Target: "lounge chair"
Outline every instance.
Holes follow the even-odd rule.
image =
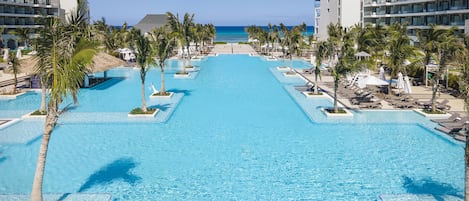
[[[456,122],[460,120],[461,120],[461,118],[459,114],[457,113],[453,113],[451,116],[446,119],[433,119],[430,121],[437,123],[447,123]]]
[[[452,107],[451,106],[447,104],[450,102],[446,99],[444,99],[444,100],[436,105],[436,108],[442,110],[448,110]]]
[[[314,91],[314,84],[310,82],[306,82],[308,83],[304,83],[306,84],[304,85],[295,86],[295,89],[301,92],[308,91],[308,92],[313,91]]]
[[[448,134],[453,134],[460,131],[462,129],[457,128],[453,128],[441,127],[435,127],[435,129],[441,132]]]

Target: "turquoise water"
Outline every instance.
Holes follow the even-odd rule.
[[[463,145],[433,131],[431,122],[411,111],[391,112],[355,112],[353,118],[329,120],[318,109],[332,105],[330,99],[307,99],[293,89],[293,85],[303,84],[301,78],[283,78],[275,68],[282,62],[268,62],[256,57],[244,55],[221,55],[195,64],[200,69],[193,79],[176,79],[171,76],[178,68],[175,61],[166,72],[167,89],[180,95],[169,100],[148,100],[150,105],[162,109],[165,113],[159,114],[153,119],[144,121],[130,120],[125,114],[132,108],[140,105],[138,70],[121,68],[110,71],[109,75],[120,78],[91,89],[81,90],[79,99],[80,103],[61,118],[51,140],[45,176],[44,191],[51,193],[111,193],[115,200],[375,200],[379,194],[448,194],[462,197],[464,184],[464,154]],[[30,192],[40,140],[41,120],[24,120],[0,131],[0,194],[26,194]],[[38,107],[39,94],[31,93],[13,101],[0,100],[0,118],[5,114],[15,118],[21,116],[15,112]],[[158,71],[149,71],[148,82],[159,86],[160,78]],[[309,64],[296,60],[294,67],[305,68]]]
[[[216,31],[216,36],[215,41],[220,42],[227,42],[231,43],[242,42],[247,42],[248,40],[248,34],[245,30],[245,26],[217,26],[215,27]],[[314,26],[308,26],[307,28],[307,32],[303,33],[306,35],[310,35],[313,34],[314,30]],[[267,29],[266,25],[264,28]]]

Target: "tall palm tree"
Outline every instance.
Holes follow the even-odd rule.
[[[417,35],[419,42],[419,43],[418,47],[423,51],[424,55],[424,68],[428,65],[429,65],[432,59],[435,60],[439,45],[442,43],[443,35],[445,34],[446,30],[438,28],[437,27],[436,25],[431,24],[429,29],[427,29],[417,30]],[[421,76],[423,77],[425,83],[427,82],[426,77],[425,75]],[[424,70],[423,73],[427,73]]]
[[[389,56],[387,57],[389,61],[387,66],[391,69],[390,76],[390,80],[396,77],[399,72],[404,72],[405,74],[404,64],[406,60],[416,55],[415,49],[410,43],[410,39],[406,32],[406,27],[397,23],[392,25],[389,29],[388,47],[387,48],[389,52]],[[391,91],[392,82],[389,82],[388,89],[388,95]]]
[[[11,53],[10,53],[8,61],[11,65],[12,71],[14,75],[14,83],[13,94],[16,94],[17,92],[17,85],[18,81],[17,80],[17,76],[19,72],[20,65],[19,58],[17,58],[15,54]],[[16,50],[19,51],[21,50]]]
[[[151,64],[153,59],[152,51],[149,39],[140,34],[140,30],[136,29],[138,30],[134,32],[135,43],[136,47],[138,53],[136,57],[136,61],[139,67],[140,67],[141,89],[141,93],[142,103],[141,108],[144,113],[148,111],[146,106],[145,93],[145,85],[146,75],[151,66],[149,65]]]
[[[290,30],[286,29],[282,30],[283,34],[284,34],[285,44],[287,45],[289,54],[290,64],[290,69],[289,73],[293,73],[293,54],[297,55],[300,53],[301,49],[300,44],[301,44],[303,40],[303,36],[301,30],[302,30],[300,26],[295,26]]]
[[[464,46],[454,32],[455,32],[455,28],[450,28],[452,29],[447,30],[440,36],[441,40],[437,46],[437,53],[436,60],[438,64],[438,69],[432,78],[432,96],[431,103],[432,101],[431,109],[432,113],[436,111],[436,95],[439,90],[440,85],[439,84],[439,80],[444,73],[446,72],[447,66],[451,62],[462,55],[464,51]]]
[[[325,41],[321,41],[316,45],[314,55],[315,53],[316,58],[315,65],[316,63],[315,70],[315,91],[317,94],[319,93],[318,88],[318,78],[321,78],[321,69],[322,62],[326,55],[327,51],[327,42]]]
[[[187,13],[185,13],[184,17],[182,22],[179,21],[179,17],[178,14],[175,15],[169,12],[167,13],[168,19],[168,23],[170,26],[175,35],[177,36],[179,44],[181,47],[183,51],[183,58],[185,54],[184,52],[187,51],[187,58],[188,66],[191,66],[190,62],[191,58],[190,53],[190,43],[192,43],[194,22],[193,23],[194,14],[191,15]],[[182,74],[186,74],[186,67],[188,67],[184,64],[181,72]]]
[[[152,35],[152,43],[154,44],[154,48],[156,52],[157,61],[159,68],[160,66],[161,74],[161,87],[160,94],[165,95],[166,95],[165,82],[164,75],[164,71],[166,64],[167,59],[169,59],[172,55],[174,50],[177,46],[177,36],[173,33],[171,31],[168,27],[163,26],[153,31],[151,37]]]
[[[59,106],[63,101],[66,96],[72,96],[75,103],[77,100],[77,94],[85,75],[92,63],[92,59],[96,53],[94,44],[83,38],[77,38],[77,36],[73,31],[74,29],[67,24],[60,23],[58,19],[53,19],[49,28],[49,32],[46,36],[50,38],[44,38],[44,42],[50,42],[49,47],[50,54],[45,54],[43,60],[48,60],[51,65],[47,74],[48,78],[52,79],[52,84],[51,86],[44,131],[42,141],[40,146],[38,158],[31,195],[31,201],[42,201],[42,187],[47,153],[51,135],[60,114],[59,110]]]

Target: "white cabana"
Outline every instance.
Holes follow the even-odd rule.
[[[405,93],[409,94],[412,93],[412,89],[410,83],[409,78],[406,74],[406,76],[404,76],[404,89]]]
[[[379,78],[382,80],[386,80],[385,75],[385,71],[383,67],[381,66],[379,69]]]

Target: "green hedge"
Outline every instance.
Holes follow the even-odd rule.
[[[154,108],[147,108],[147,112],[146,113],[144,112],[143,111],[141,108],[135,108],[129,113],[132,114],[152,114],[157,110]]]
[[[227,44],[227,42],[219,41],[221,42],[213,42],[216,44]]]

